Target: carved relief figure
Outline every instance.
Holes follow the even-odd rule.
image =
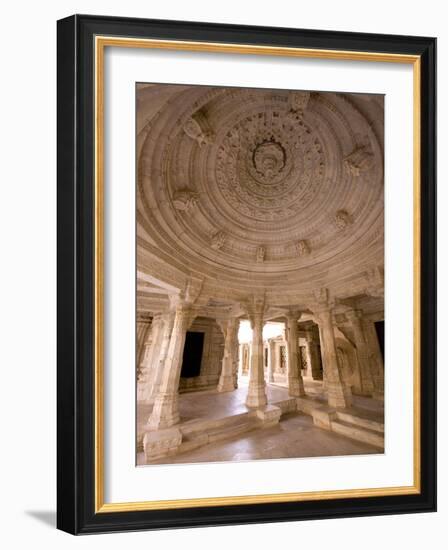
[[[175,192],[173,196],[173,204],[176,209],[180,211],[189,212],[197,204],[198,200],[198,194],[190,189],[184,189]]]
[[[224,232],[223,231],[219,231],[212,236],[211,241],[211,247],[216,250],[220,250],[223,246],[224,245],[226,240],[226,236]]]
[[[309,246],[305,240],[299,240],[295,245],[296,252],[299,257],[302,256],[306,255],[310,253],[310,249]]]
[[[202,112],[198,111],[187,120],[184,125],[183,129],[186,134],[191,138],[196,141],[201,146],[211,143],[213,137],[213,133],[204,114]]]
[[[373,166],[374,160],[374,156],[370,149],[366,146],[361,146],[356,148],[353,152],[344,159],[343,163],[348,172],[355,177],[359,177],[362,172],[366,172],[368,170]]]
[[[342,230],[352,223],[349,214],[344,210],[338,210],[335,215],[334,218],[334,222],[338,229]]]
[[[294,91],[289,92],[289,101],[292,111],[302,114],[306,110],[310,97],[310,92]]]
[[[258,246],[256,252],[256,260],[259,264],[260,263],[264,262],[265,258],[265,247],[261,246]]]

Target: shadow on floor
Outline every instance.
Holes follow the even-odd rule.
[[[26,510],[25,513],[46,525],[53,528],[56,528],[56,511],[52,510]]]

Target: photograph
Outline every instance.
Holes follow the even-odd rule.
[[[384,198],[384,94],[275,89],[139,82],[135,83],[136,166],[136,363],[136,465],[145,466],[379,454],[384,454],[385,337],[384,276],[385,265]]]

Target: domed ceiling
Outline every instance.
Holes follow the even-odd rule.
[[[166,284],[181,287],[182,277],[195,277],[203,281],[204,290],[213,299],[238,298],[257,291],[264,291],[277,303],[309,294],[314,288],[325,286],[342,295],[357,289],[362,292],[367,270],[383,266],[383,97],[371,95],[167,85],[141,85],[138,90],[138,194],[138,268]]]

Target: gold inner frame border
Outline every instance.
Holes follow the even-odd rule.
[[[420,174],[421,154],[421,99],[420,95],[421,77],[421,56],[390,53],[316,49],[205,42],[130,38],[110,36],[96,36],[94,41],[95,81],[94,99],[95,107],[95,172],[94,176],[95,216],[95,261],[94,291],[95,295],[94,395],[95,401],[94,440],[95,457],[94,474],[94,513],[103,513],[169,509],[283,502],[306,501],[419,494],[421,490],[421,429],[420,418],[421,398],[420,375],[421,364],[420,335],[420,284],[421,262],[420,237],[421,217],[421,178]],[[413,327],[414,338],[413,363],[413,418],[414,422],[413,445],[414,468],[413,485],[406,486],[252,495],[111,503],[104,503],[104,336],[103,332],[104,282],[104,55],[106,47],[158,49],[170,50],[279,56],[339,60],[413,64],[413,248],[414,254],[413,277],[414,318]]]

